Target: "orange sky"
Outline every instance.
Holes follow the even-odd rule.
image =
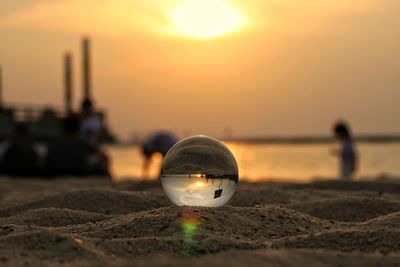
[[[224,2],[241,17],[240,27],[216,38],[194,39],[177,26],[171,15],[185,0],[19,0],[0,2],[0,62],[2,66],[6,100],[10,102],[27,102],[62,105],[62,55],[70,49],[74,54],[76,106],[80,96],[80,39],[83,34],[90,34],[93,45],[93,88],[97,104],[108,109],[110,124],[122,136],[129,136],[132,132],[145,133],[155,129],[171,129],[178,133],[205,134],[220,136],[224,128],[231,127],[235,135],[275,135],[328,134],[332,123],[338,118],[348,119],[358,133],[400,133],[400,126],[398,122],[400,91],[400,23],[400,0],[251,0],[213,0]]]

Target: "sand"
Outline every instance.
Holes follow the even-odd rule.
[[[316,182],[308,184],[276,183],[251,183],[241,182],[238,191],[228,205],[221,208],[175,207],[166,199],[158,181],[137,182],[133,181],[114,182],[99,179],[19,180],[0,178],[0,266],[221,266],[400,266],[400,183],[393,180],[382,180],[344,183],[337,181]]]

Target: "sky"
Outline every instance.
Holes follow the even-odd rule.
[[[68,51],[73,52],[74,82],[74,104],[77,109],[81,98],[81,37],[88,34],[92,42],[93,92],[97,106],[107,110],[109,126],[120,136],[127,139],[134,133],[142,135],[158,130],[170,130],[179,135],[204,134],[219,137],[228,129],[236,136],[260,136],[329,135],[333,121],[344,119],[350,123],[356,134],[400,134],[399,114],[400,84],[400,1],[396,0],[149,0],[0,0],[0,62],[3,72],[4,100],[9,103],[28,103],[63,106],[63,54]]]

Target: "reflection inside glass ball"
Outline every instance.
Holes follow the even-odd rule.
[[[228,202],[235,192],[238,182],[238,167],[234,156],[226,146],[217,140],[206,136],[193,136],[185,139],[177,143],[167,154],[163,162],[161,173],[161,180],[164,191],[169,199],[175,204],[179,206],[200,206],[217,207],[222,206]]]

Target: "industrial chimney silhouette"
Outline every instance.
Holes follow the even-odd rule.
[[[91,78],[90,57],[90,41],[88,37],[84,37],[83,40],[82,44],[83,60],[83,101],[88,100],[92,100],[91,97]]]
[[[64,75],[65,95],[65,112],[68,116],[69,115],[73,112],[72,107],[72,99],[73,95],[72,90],[72,56],[70,53],[66,53],[64,57]]]

